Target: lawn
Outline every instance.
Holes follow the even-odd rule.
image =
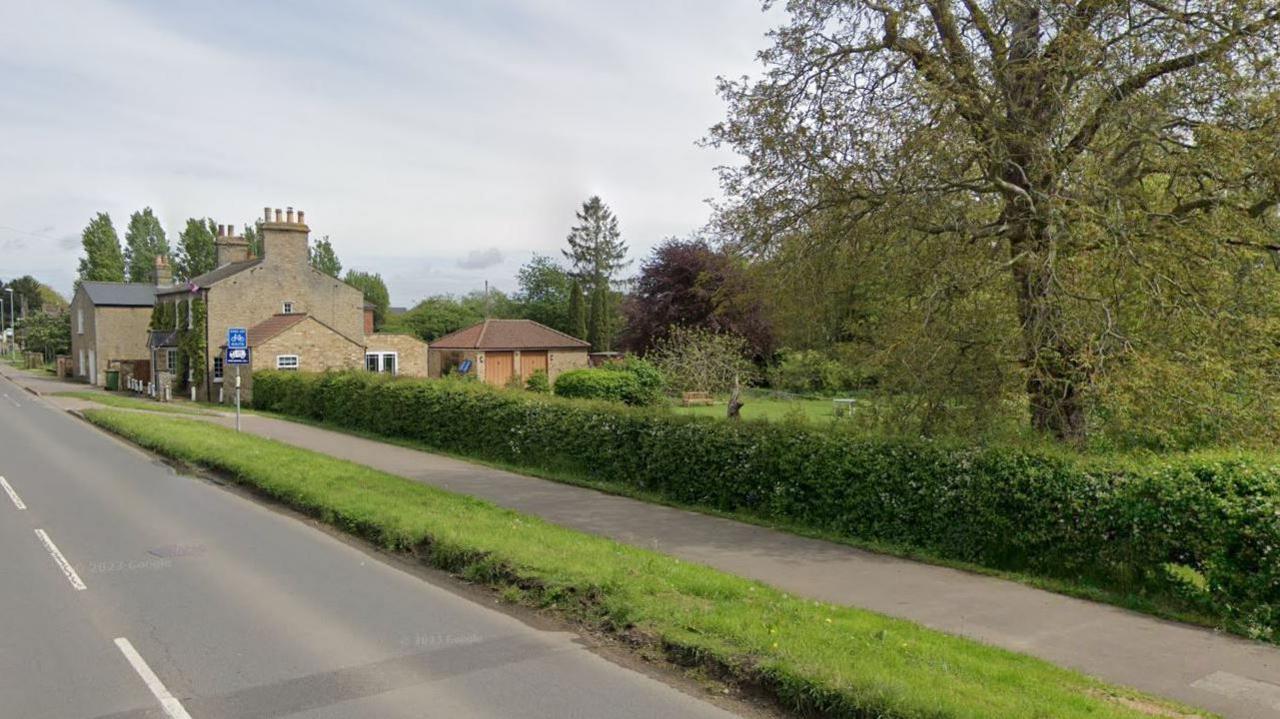
[[[209,415],[213,413],[188,406],[177,404],[165,403],[131,397],[98,392],[78,391],[55,392],[53,396],[70,397],[93,402],[107,406],[125,409],[141,410],[164,413],[192,415]]]
[[[1175,706],[1107,685],[1045,662],[865,611],[792,597],[772,587],[668,556],[552,525],[536,518],[316,453],[195,421],[94,408],[84,414],[91,421],[162,454],[195,465],[217,469],[274,498],[344,530],[501,591],[507,599],[535,605],[598,628],[619,631],[663,649],[674,661],[716,668],[744,684],[759,687],[796,712],[845,717],[1094,717],[1183,716]]]
[[[825,422],[835,419],[832,399],[813,399],[803,398],[787,399],[747,396],[741,412],[742,418],[747,420],[762,419],[774,421],[796,419]],[[727,398],[716,398],[716,405],[681,407],[678,402],[673,407],[673,411],[683,414],[724,418],[726,414]]]

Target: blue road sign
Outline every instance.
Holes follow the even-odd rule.
[[[458,373],[464,375],[468,373],[472,369],[473,363],[471,359],[466,359],[461,362],[458,367]]]
[[[248,347],[247,342],[247,330],[243,328],[229,328],[227,338],[227,349],[245,349]]]
[[[229,347],[226,351],[226,361],[228,365],[246,365],[250,364],[250,350],[247,348],[233,348]]]

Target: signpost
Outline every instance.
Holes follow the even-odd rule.
[[[250,352],[247,342],[247,331],[243,328],[229,328],[227,337],[226,350],[226,363],[236,367],[235,382],[236,432],[240,431],[241,400],[240,393],[241,386],[240,365],[248,365],[250,361]]]

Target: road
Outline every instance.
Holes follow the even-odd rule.
[[[0,601],[0,716],[27,719],[200,719],[464,717],[725,718],[733,714],[593,653],[570,633],[545,631],[393,566],[304,522],[207,482],[182,475],[0,379]]]

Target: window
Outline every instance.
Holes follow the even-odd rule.
[[[187,323],[187,329],[189,330],[193,329],[193,300],[189,299],[187,302],[187,315],[186,319]]]
[[[81,349],[79,353],[79,375],[83,377],[87,376],[86,361],[85,354],[85,350]]]
[[[213,382],[221,382],[223,378],[223,359],[220,355],[213,358]]]
[[[178,364],[178,351],[175,349],[168,349],[166,353],[166,369],[169,371],[176,371]]]
[[[276,355],[276,369],[294,371],[298,370],[299,366],[299,355]]]
[[[83,308],[77,308],[77,334],[84,334],[84,319]]]
[[[284,301],[282,309],[283,314],[293,314],[294,303],[291,301]]]
[[[366,369],[371,372],[383,372],[395,375],[397,368],[397,353],[393,352],[366,352]]]

